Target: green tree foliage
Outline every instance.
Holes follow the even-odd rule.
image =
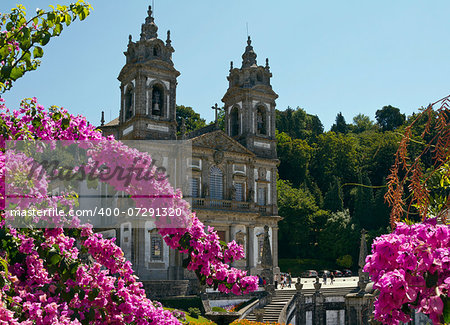
[[[343,211],[344,209],[343,198],[343,193],[340,181],[338,177],[334,177],[329,189],[325,195],[324,200],[324,208],[329,211],[334,212]]]
[[[276,128],[280,133],[283,132],[287,134],[291,137],[295,139],[314,140],[318,135],[323,133],[323,126],[320,120],[317,116],[307,114],[304,109],[297,107],[296,111],[289,107],[284,111],[280,111],[276,110]]]
[[[309,231],[312,223],[312,215],[317,209],[313,196],[307,190],[294,188],[290,182],[279,179],[277,180],[278,200],[278,206],[279,214],[283,216],[283,220],[279,222],[280,233],[279,242],[279,253],[281,258],[306,256],[310,254],[309,250],[311,239],[311,235]]]
[[[358,134],[366,131],[372,131],[376,128],[374,123],[370,118],[370,117],[360,113],[361,114],[359,114],[353,118],[353,124],[349,125],[349,128],[351,132],[358,133]]]
[[[349,211],[345,210],[346,211],[341,211],[330,214],[324,228],[319,235],[319,252],[321,257],[334,261],[338,258],[344,255],[351,255],[356,261],[359,243],[359,231],[355,224],[351,222],[351,217]]]
[[[344,117],[341,112],[339,112],[336,117],[336,119],[335,124],[332,125],[331,130],[332,131],[336,133],[344,133],[344,134],[348,133],[349,129]]]
[[[342,256],[338,258],[337,257],[336,264],[344,268],[351,268],[353,263],[352,256],[347,254],[347,255]]]
[[[281,178],[292,182],[297,187],[304,182],[307,176],[309,165],[312,155],[312,149],[306,141],[301,139],[293,139],[286,133],[276,133],[277,145],[277,150],[278,156],[281,162],[278,171]]]
[[[399,109],[390,105],[385,106],[380,110],[376,110],[376,119],[378,124],[382,129],[384,131],[390,131],[394,130],[400,126],[404,124],[406,118],[405,114],[401,114]]]
[[[310,170],[311,175],[323,193],[326,193],[335,176],[340,178],[342,183],[351,183],[356,181],[356,172],[358,163],[357,140],[353,137],[341,133],[337,134],[333,132],[327,132],[319,136],[314,146],[315,148]]]
[[[180,128],[183,120],[184,120],[187,134],[188,133],[206,126],[206,122],[205,119],[201,118],[199,113],[195,112],[192,107],[188,107],[181,105],[176,105],[176,110],[177,132],[180,132]]]
[[[374,199],[372,185],[367,173],[359,173],[358,184],[361,184],[356,187],[355,207],[354,208],[353,218],[357,224],[359,224],[361,228],[368,230],[374,229],[376,227],[376,223],[374,221]]]
[[[0,71],[0,93],[3,93],[11,88],[14,82],[21,77],[28,71],[36,70],[41,63],[40,58],[44,56],[44,51],[42,47],[48,43],[52,37],[59,36],[65,26],[69,26],[76,19],[84,20],[90,14],[91,6],[82,0],[80,0],[68,6],[57,5],[56,7],[50,6],[52,10],[46,11],[39,8],[34,17],[26,18],[26,8],[19,4],[8,13],[0,15],[0,29],[3,31],[0,34],[0,61],[3,61],[2,67]]]
[[[383,187],[376,190],[375,194],[374,203],[374,209],[373,213],[374,221],[374,228],[378,229],[381,228],[387,228],[389,225],[389,221],[390,209],[389,204],[385,201],[384,197],[387,191],[387,187]],[[386,185],[385,183],[382,185]]]

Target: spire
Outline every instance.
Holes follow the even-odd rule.
[[[144,24],[142,24],[141,33],[141,40],[151,39],[153,38],[157,38],[157,34],[158,28],[154,22],[154,19],[151,6],[149,6],[148,11],[148,16],[146,19]]]
[[[171,33],[169,29],[167,32],[166,46],[170,47],[171,45]]]
[[[102,111],[101,114],[101,126],[104,126],[105,120],[104,115],[104,111]]]
[[[242,64],[242,68],[245,68],[250,67],[254,65],[255,66],[257,65],[256,58],[257,56],[253,49],[253,48],[251,45],[251,39],[249,35],[248,37],[247,44],[248,44],[243,55],[242,56],[243,61]]]

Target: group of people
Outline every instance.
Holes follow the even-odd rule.
[[[292,284],[292,277],[290,272],[287,274],[274,274],[274,281],[275,289],[278,289],[279,284],[282,290],[285,286],[291,288]],[[258,284],[261,288],[267,284],[267,281],[265,277],[261,277],[260,275],[256,275],[258,276]]]
[[[278,289],[278,284],[280,284],[282,290],[284,287],[288,287],[291,288],[292,284],[292,277],[290,272],[286,274],[275,274],[274,276],[274,280],[275,288]]]
[[[335,275],[334,272],[330,272],[330,284],[333,284],[334,282]],[[325,271],[323,274],[323,284],[326,284],[327,282],[327,274]]]

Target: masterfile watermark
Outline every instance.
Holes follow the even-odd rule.
[[[87,222],[98,228],[112,228],[133,220],[141,220],[135,224],[142,225],[142,221],[155,221],[159,227],[169,227],[182,228],[188,226],[178,205],[186,206],[186,202],[180,202],[181,191],[188,191],[191,169],[188,164],[192,156],[192,147],[189,141],[129,141],[115,142],[115,140],[89,141],[7,141],[6,149],[5,198],[6,224],[12,227],[37,227],[42,228],[61,227],[75,227]]]

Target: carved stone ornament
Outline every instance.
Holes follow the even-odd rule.
[[[260,167],[258,171],[258,175],[260,180],[266,180],[266,169],[262,167]]]
[[[222,163],[224,157],[224,153],[225,152],[221,151],[218,150],[214,152],[214,157],[213,155],[214,161],[217,165],[218,164]]]

